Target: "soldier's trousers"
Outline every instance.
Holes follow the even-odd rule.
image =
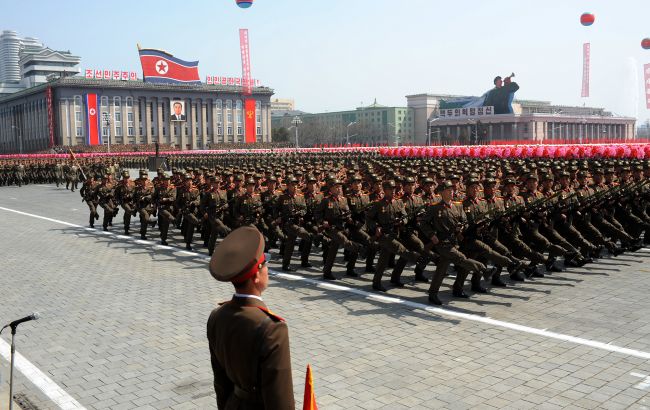
[[[169,209],[160,209],[158,213],[158,224],[160,231],[160,235],[161,241],[166,241],[168,233],[170,222],[174,220],[174,216]]]
[[[470,239],[465,239],[462,244],[461,251],[468,257],[484,264],[490,261],[496,266],[502,268],[506,267],[512,263],[508,257],[498,252],[486,243],[479,239],[472,238]],[[482,271],[473,271],[471,280],[473,286],[481,286]]]
[[[383,273],[387,266],[391,255],[396,255],[405,258],[407,262],[416,263],[421,255],[420,253],[406,248],[403,243],[400,242],[397,235],[389,234],[384,234],[379,240],[379,256],[375,273],[373,279],[373,285],[377,286],[381,285],[381,281],[383,276]]]
[[[566,254],[567,250],[560,246],[551,242],[539,232],[539,228],[535,225],[529,225],[521,230],[524,238],[525,242],[532,245],[531,247],[541,253],[548,252],[551,259]]]
[[[499,240],[513,252],[518,255],[521,255],[535,264],[545,263],[546,260],[542,254],[532,249],[523,241],[516,230],[505,230],[499,232]]]
[[[403,233],[399,238],[404,247],[408,250],[414,252],[418,253],[420,256],[416,262],[417,263],[424,255],[425,250],[425,246],[418,236],[413,233]],[[391,279],[392,282],[399,282],[404,269],[408,261],[404,255],[400,255],[400,258],[396,262],[392,272]]]
[[[592,217],[592,222],[596,228],[614,241],[618,241],[620,240],[622,244],[632,243],[633,239],[620,225],[618,226],[607,220],[603,215],[599,214],[594,214]]]
[[[114,216],[115,212],[115,206],[113,202],[112,201],[108,201],[108,202],[101,204],[100,204],[104,211],[103,216],[103,228],[107,230],[108,224],[112,224],[112,220]]]
[[[330,275],[332,267],[340,246],[351,253],[358,254],[361,247],[360,245],[352,241],[348,238],[343,230],[339,230],[331,227],[326,230],[326,235],[330,239],[325,255],[325,261],[323,271],[325,275]]]
[[[286,237],[284,243],[282,267],[289,267],[292,258],[296,239],[300,238],[302,243],[300,247],[301,255],[301,263],[305,264],[308,263],[309,255],[311,251],[312,243],[312,236],[304,227],[291,223],[284,224],[284,230]]]
[[[617,207],[615,214],[616,217],[625,228],[626,231],[634,238],[638,238],[642,233],[645,228],[645,224],[640,218],[633,214],[629,208],[625,207]]]
[[[520,259],[516,258],[508,248],[498,240],[499,239],[491,234],[487,234],[489,235],[485,235],[480,239],[484,242],[498,253],[504,256],[510,260],[510,261],[519,263],[522,262]]]
[[[563,255],[566,257],[572,257],[579,254],[579,250],[570,243],[555,229],[553,224],[544,224],[539,226],[539,232],[552,243],[559,245],[568,252]]]
[[[372,242],[370,235],[366,231],[362,229],[351,229],[350,234],[350,239],[355,242],[367,248],[368,248],[368,255],[374,253],[370,251],[375,251],[375,246]],[[346,269],[350,271],[354,270],[358,257],[358,253],[349,253]],[[366,261],[366,269],[372,265],[372,259],[369,261],[367,256]]]
[[[460,291],[469,272],[482,272],[487,268],[484,264],[467,256],[461,252],[457,244],[451,243],[440,243],[434,247],[440,257],[436,265],[436,270],[431,282],[429,293],[434,295],[437,294],[446,275],[450,264],[453,263],[456,269],[457,275],[453,286],[455,291]]]
[[[214,250],[216,245],[217,236],[220,234],[226,236],[231,232],[230,228],[226,226],[220,218],[210,217],[208,220],[210,227],[210,235],[208,243],[208,250],[211,255]]]
[[[89,219],[89,224],[90,226],[94,226],[94,220],[98,218],[97,207],[97,203],[93,201],[88,201],[86,202],[90,212]]]
[[[590,217],[584,217],[575,221],[577,229],[586,237],[590,238],[591,242],[597,245],[601,245],[607,247],[607,249],[611,251],[615,246],[612,242],[606,239],[602,234],[592,223]]]
[[[559,233],[571,243],[575,247],[581,250],[585,254],[592,251],[596,248],[591,242],[584,238],[582,234],[574,227],[572,221],[565,221],[565,222],[554,224]]]
[[[133,214],[133,209],[134,211],[133,205],[129,203],[125,203],[121,205],[124,211],[123,220],[123,221],[125,232],[129,230],[130,226],[131,218]]]
[[[185,225],[183,233],[184,235],[184,240],[187,246],[192,243],[195,230],[196,226],[200,224],[200,221],[197,219],[195,214],[187,212],[189,213],[184,214],[184,219]]]

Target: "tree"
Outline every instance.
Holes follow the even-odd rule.
[[[281,128],[276,128],[272,129],[272,141],[275,142],[288,142],[289,140],[289,131],[284,127],[279,127]]]

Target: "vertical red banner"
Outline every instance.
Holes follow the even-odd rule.
[[[97,94],[86,94],[86,103],[87,119],[86,123],[87,139],[87,145],[101,145],[102,142],[99,130],[99,120],[98,99]]]
[[[55,145],[54,142],[55,122],[54,118],[53,95],[52,87],[47,87],[46,92],[46,99],[48,120],[49,142],[49,147],[51,148]]]
[[[240,46],[242,65],[242,75],[244,80],[243,89],[243,95],[251,95],[252,93],[251,74],[250,59],[249,38],[247,29],[239,29],[240,37]]]
[[[256,124],[256,99],[245,99],[245,143],[256,143],[256,133],[257,129]]]
[[[646,95],[646,99],[647,109],[649,109],[650,111],[650,64],[645,64],[644,67],[644,71],[645,75],[644,80]]]
[[[582,90],[581,97],[589,97],[590,79],[590,43],[583,43],[583,69]]]

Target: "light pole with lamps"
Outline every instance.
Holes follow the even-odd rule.
[[[109,154],[110,152],[110,148],[111,140],[110,135],[111,137],[110,128],[110,122],[111,124],[110,118],[110,114],[106,112],[105,111],[102,115],[103,122],[106,127],[108,132],[107,151]]]
[[[349,127],[355,124],[357,124],[357,121],[353,121],[355,122],[350,122],[346,127],[346,146],[350,146],[349,137],[350,137],[349,132]]]
[[[400,140],[399,142],[399,138],[397,134],[396,126],[392,123],[388,122],[387,125],[393,127],[395,134],[394,133],[395,146],[399,146]]]
[[[433,123],[439,120],[439,118],[435,118],[431,120],[428,120],[427,125],[427,145],[431,146],[431,128]],[[438,135],[440,134],[440,130],[439,129],[435,131],[439,134]]]
[[[295,116],[291,122],[295,128],[295,141],[296,149],[300,148],[299,147],[298,140],[298,125],[302,123],[302,120],[298,117],[300,116]]]

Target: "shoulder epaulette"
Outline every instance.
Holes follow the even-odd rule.
[[[277,315],[271,311],[267,308],[259,306],[257,306],[257,308],[264,312],[268,316],[273,320],[276,322],[285,322],[285,319]]]
[[[455,204],[461,204],[462,206],[463,201],[451,201]]]

